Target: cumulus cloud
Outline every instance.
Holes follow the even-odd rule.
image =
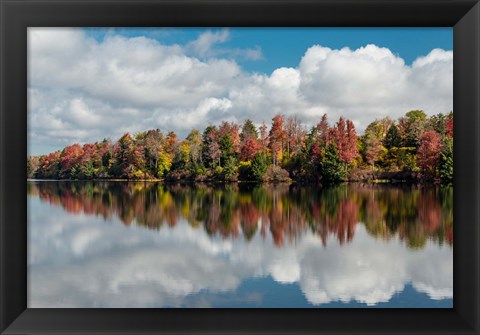
[[[348,48],[332,49],[319,45],[314,45],[307,49],[296,67],[280,67],[269,73],[251,73],[241,68],[235,59],[243,58],[258,59],[263,57],[259,48],[235,49],[224,47],[225,42],[232,38],[228,30],[206,31],[195,40],[182,45],[165,45],[149,37],[126,37],[109,33],[102,41],[95,41],[79,29],[55,28],[30,28],[28,32],[29,76],[29,149],[37,154],[36,148],[49,146],[57,149],[75,141],[83,143],[101,140],[105,137],[118,138],[126,131],[132,132],[154,128],[177,131],[180,137],[186,136],[190,127],[202,128],[226,120],[242,122],[249,117],[256,123],[267,122],[277,113],[296,115],[307,125],[316,124],[323,113],[328,113],[332,122],[342,115],[353,120],[360,132],[374,119],[389,116],[395,119],[411,109],[423,109],[429,114],[446,113],[453,109],[453,52],[436,49],[407,65],[400,56],[393,54],[389,49],[370,44],[354,50]]]
[[[287,244],[280,248],[276,247],[270,235],[264,241],[258,233],[250,242],[240,238],[231,240],[208,236],[204,229],[192,227],[185,222],[180,222],[173,228],[164,227],[157,232],[136,226],[125,226],[115,218],[110,221],[81,214],[73,216],[66,214],[60,206],[45,209],[38,198],[29,198],[29,212],[35,219],[29,220],[28,291],[28,307],[144,307],[189,306],[198,298],[203,296],[201,305],[213,305],[221,293],[229,293],[236,297],[236,291],[246,279],[268,277],[281,284],[296,284],[309,303],[316,305],[337,301],[356,301],[371,305],[390,300],[394,294],[403,290],[406,284],[411,284],[417,291],[425,293],[432,299],[453,298],[453,254],[451,248],[428,241],[422,250],[410,250],[399,240],[393,239],[387,242],[369,236],[363,225],[357,225],[354,239],[350,244],[340,245],[332,235],[325,249],[319,239],[307,230],[295,244]],[[261,305],[263,296],[259,292],[252,298]]]

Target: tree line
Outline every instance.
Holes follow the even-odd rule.
[[[243,181],[272,182],[318,182],[325,184],[358,180],[390,179],[443,183],[451,183],[453,179],[453,112],[428,116],[422,110],[412,110],[396,121],[388,117],[375,120],[367,126],[363,135],[359,136],[352,121],[341,117],[333,125],[329,124],[326,113],[311,129],[306,129],[295,116],[288,117],[277,115],[273,117],[270,128],[264,123],[257,127],[249,118],[241,125],[234,122],[223,122],[219,125],[210,125],[202,132],[193,129],[183,141],[172,131],[165,134],[157,128],[132,135],[128,132],[115,142],[108,139],[91,144],[74,144],[46,155],[27,157],[27,177],[41,179],[127,179],[131,180],[154,179],[169,181],[222,181],[226,182]]]

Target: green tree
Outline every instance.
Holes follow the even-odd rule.
[[[440,113],[436,115],[432,115],[427,121],[426,124],[426,128],[430,130],[434,130],[438,133],[443,137],[446,133],[446,124],[447,116],[442,113]]]
[[[93,164],[93,162],[89,160],[80,166],[79,172],[78,174],[78,178],[83,179],[91,179],[95,177],[95,170]]]
[[[229,156],[225,162],[223,172],[225,181],[235,181],[237,178],[237,169],[235,157]]]
[[[244,123],[240,134],[240,139],[242,143],[243,143],[249,139],[258,139],[258,132],[255,126],[251,120],[247,119]]]
[[[251,165],[251,169],[252,173],[251,172],[252,179],[259,181],[262,180],[264,175],[267,170],[269,163],[268,165],[268,160],[265,154],[259,152],[257,153],[256,153],[252,161]]]
[[[403,141],[402,146],[407,147],[414,147],[418,148],[421,135],[425,129],[427,119],[427,115],[421,110],[414,110],[405,114],[405,117],[401,118],[399,122],[399,131],[401,135]]]
[[[440,165],[440,175],[442,182],[447,183],[453,183],[453,138],[446,138],[441,152]]]
[[[385,148],[389,149],[389,150],[395,147],[397,147],[397,148],[401,146],[401,138],[398,132],[398,130],[397,126],[393,123],[389,129],[383,141]]]
[[[189,141],[187,140],[183,140],[180,145],[176,151],[172,162],[171,169],[172,171],[177,170],[184,170],[188,169],[190,161],[190,148]]]
[[[322,182],[327,184],[339,182],[346,180],[346,172],[345,167],[341,160],[340,160],[338,152],[332,142],[327,147],[325,153],[321,159],[320,168],[321,177]]]
[[[196,169],[197,166],[202,165],[202,138],[200,132],[197,130],[192,130],[189,134],[186,139],[188,140],[190,149],[189,151],[190,157],[190,161],[192,164],[192,168]]]
[[[233,144],[231,137],[229,134],[224,134],[226,135],[223,135],[220,141],[220,153],[221,151],[220,158],[221,166],[225,166],[227,162],[228,161],[232,158],[234,158],[233,155],[234,155]]]

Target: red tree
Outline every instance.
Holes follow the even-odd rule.
[[[267,127],[265,123],[261,123],[263,124],[259,127],[260,133],[260,141],[261,149],[264,153],[266,151],[268,143]]]
[[[43,178],[56,178],[58,173],[59,164],[61,152],[60,151],[56,151],[54,152],[49,154],[45,156],[42,156],[40,160],[40,165],[38,169],[40,177]]]
[[[62,152],[60,158],[60,174],[59,172],[60,177],[68,177],[71,172],[72,168],[79,164],[81,159],[84,152],[82,148],[79,144],[75,144],[66,147]]]
[[[283,128],[285,120],[282,115],[276,115],[272,120],[272,127],[269,134],[269,149],[271,150],[273,159],[273,164],[277,166],[278,160],[282,158],[282,153],[283,141],[285,140],[286,134],[285,130]]]
[[[358,141],[358,137],[356,133],[354,124],[351,120],[347,120],[346,124],[347,130],[347,140],[345,144],[345,150],[344,154],[345,160],[349,163],[351,163],[358,155],[359,154],[357,145]]]
[[[240,157],[242,161],[248,161],[252,160],[256,153],[261,149],[261,145],[257,139],[253,138],[248,138],[244,143],[241,149],[241,153]]]
[[[101,161],[101,157],[98,151],[97,145],[93,144],[85,144],[83,147],[83,151],[82,164],[85,164],[86,162],[90,162],[96,167],[97,167],[101,166],[102,162]]]
[[[213,129],[208,133],[207,138],[207,150],[208,156],[211,160],[214,166],[216,165],[220,165],[220,160],[221,152],[219,143],[219,139],[218,130],[214,129]]]
[[[417,158],[418,166],[425,172],[431,174],[435,174],[439,163],[441,148],[441,142],[440,135],[433,130],[429,130],[431,131],[426,131],[421,135],[419,143],[420,143],[419,148],[417,154]]]
[[[169,154],[173,155],[178,144],[178,141],[176,133],[172,131],[169,131],[165,139],[165,151]]]
[[[367,148],[365,152],[366,159],[368,163],[372,165],[372,169],[373,168],[375,167],[375,163],[378,159],[379,161],[380,154],[382,151],[382,144],[381,140],[375,137],[372,137],[367,140]]]
[[[232,145],[234,153],[240,154],[241,148],[240,132],[240,128],[239,125],[233,122],[229,123],[230,122],[222,122],[218,130],[218,140],[220,140],[223,136],[228,135],[229,135],[232,142]]]
[[[453,118],[450,118],[445,121],[446,136],[452,138],[453,138]]]
[[[316,142],[315,141],[312,145],[311,150],[311,156],[313,161],[319,163],[322,157],[322,150],[320,145]]]
[[[339,156],[342,161],[348,164],[352,162],[358,155],[357,142],[357,137],[354,126],[352,121],[348,120],[345,121],[341,116],[339,120],[333,129],[332,134],[335,141],[336,148],[339,153]]]
[[[330,139],[329,136],[330,132],[327,118],[327,114],[324,114],[321,119],[321,120],[317,125],[317,131],[318,129],[317,135],[318,139],[323,146],[327,146]]]

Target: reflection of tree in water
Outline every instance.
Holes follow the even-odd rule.
[[[125,225],[134,224],[152,229],[160,229],[164,224],[174,227],[181,218],[194,227],[202,227],[211,236],[216,235],[226,238],[236,238],[242,235],[249,241],[257,234],[265,238],[270,235],[277,246],[293,242],[309,229],[320,238],[325,246],[329,236],[334,236],[341,244],[353,240],[356,223],[363,222],[368,232],[375,237],[387,239],[397,236],[413,248],[422,248],[428,238],[442,244],[453,245],[453,191],[452,187],[438,188],[427,188],[416,186],[396,186],[355,184],[326,188],[303,186],[239,184],[212,186],[197,184],[193,186],[163,184],[150,182],[129,183],[111,182],[37,182],[28,184],[28,194],[40,197],[44,201],[63,207],[68,212],[100,216],[107,220],[117,216]]]

